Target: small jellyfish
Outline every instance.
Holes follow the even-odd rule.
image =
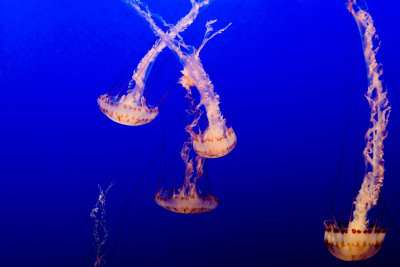
[[[219,202],[217,198],[207,193],[202,193],[197,186],[197,183],[203,174],[203,167],[205,158],[198,155],[195,159],[196,167],[196,172],[194,176],[193,158],[189,160],[189,155],[191,148],[191,140],[184,143],[181,153],[181,156],[185,163],[186,167],[184,181],[181,187],[177,189],[166,191],[161,190],[156,193],[154,197],[156,203],[160,206],[168,210],[179,213],[190,214],[202,213],[210,211],[216,208]]]
[[[131,80],[128,85],[128,90],[126,95],[119,96],[119,95],[114,96],[107,93],[99,97],[97,101],[102,112],[110,119],[118,123],[130,126],[136,126],[145,124],[151,122],[159,113],[158,107],[153,107],[147,104],[143,93],[145,88],[145,84],[151,69],[151,68],[157,57],[166,46],[162,39],[159,39],[141,60],[134,72]],[[189,13],[174,25],[165,25],[169,27],[167,34],[172,40],[181,32],[187,29],[187,27],[191,25],[198,14],[201,7],[208,4],[208,0],[197,3],[196,1],[191,0],[192,7]]]
[[[180,84],[185,88],[196,87],[200,95],[200,102],[197,107],[204,106],[208,122],[208,127],[202,132],[195,134],[193,142],[194,151],[199,155],[206,158],[217,158],[225,155],[232,151],[235,146],[237,141],[235,133],[232,127],[228,128],[219,108],[219,95],[214,92],[214,87],[200,60],[199,54],[201,50],[208,41],[218,34],[222,33],[230,24],[226,27],[210,35],[212,31],[212,25],[215,21],[209,21],[206,26],[207,30],[202,43],[198,50],[185,44],[181,36],[177,35],[179,38],[174,39],[168,34],[164,32],[157,26],[149,9],[137,0],[128,1],[144,19],[149,23],[152,30],[177,56],[183,66],[182,72],[183,76],[180,80]],[[183,52],[181,48],[184,48],[187,52]]]
[[[189,214],[202,213],[210,211],[216,208],[219,202],[216,197],[212,196],[210,192],[201,192],[200,188],[197,185],[199,180],[203,175],[204,171],[203,170],[204,163],[206,159],[198,155],[195,157],[196,171],[195,176],[194,173],[193,159],[190,159],[190,153],[192,149],[194,137],[193,127],[196,126],[201,115],[201,111],[195,107],[190,88],[187,88],[186,97],[190,105],[189,109],[187,110],[188,114],[192,114],[195,117],[192,123],[186,126],[185,129],[190,136],[186,142],[184,142],[181,152],[181,157],[185,164],[185,174],[183,183],[179,189],[167,190],[158,190],[154,197],[156,203],[160,206],[168,210],[179,213]]]
[[[386,128],[390,112],[390,107],[388,104],[387,93],[382,83],[382,77],[383,72],[381,64],[377,63],[376,58],[380,43],[373,22],[372,18],[367,11],[365,1],[348,0],[348,9],[355,19],[360,32],[367,69],[368,75],[368,88],[366,96],[371,109],[370,126],[365,136],[366,144],[363,154],[366,166],[366,173],[360,190],[354,202],[355,208],[353,215],[353,219],[347,224],[339,224],[334,221],[329,223],[325,223],[325,243],[329,251],[336,257],[345,261],[354,261],[363,260],[371,257],[377,253],[383,244],[386,232],[385,228],[374,226],[368,226],[369,222],[367,215],[368,211],[376,205],[379,197],[384,177],[383,142],[387,135]]]

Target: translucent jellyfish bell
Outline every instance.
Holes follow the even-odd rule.
[[[363,230],[353,228],[353,227],[348,228],[347,225],[340,226],[335,223],[330,225],[326,225],[324,238],[325,244],[329,251],[336,257],[344,261],[358,261],[368,259],[377,253],[382,246],[386,233],[386,229],[381,227],[370,227]]]
[[[101,110],[107,117],[116,122],[122,124],[130,126],[136,126],[145,124],[150,122],[159,114],[158,107],[151,107],[146,105],[144,98],[142,100],[140,104],[132,99],[129,94],[121,97],[113,96],[107,95],[109,94],[104,94],[99,97],[97,101],[99,106]]]
[[[221,157],[227,154],[232,151],[235,146],[237,141],[235,133],[232,128],[228,128],[224,125],[223,131],[215,131],[209,127],[203,132],[194,136],[193,147],[195,152],[199,155],[203,157],[210,158],[216,158]]]
[[[178,189],[180,190],[162,191],[158,192],[154,197],[155,200],[158,205],[168,210],[179,213],[187,214],[191,214],[202,213],[210,211],[216,208],[219,202],[216,197],[205,194],[201,194],[195,191],[194,193],[188,194],[183,193],[184,189]]]

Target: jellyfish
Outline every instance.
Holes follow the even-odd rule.
[[[136,68],[128,85],[128,90],[126,95],[118,96],[109,95],[108,93],[101,95],[98,99],[98,104],[102,112],[110,119],[118,123],[130,126],[136,126],[145,124],[151,122],[159,113],[158,107],[153,107],[147,104],[143,93],[146,81],[151,69],[151,68],[157,57],[166,46],[163,40],[160,37],[152,47],[142,59]],[[189,13],[174,25],[167,25],[169,29],[166,35],[173,39],[181,32],[187,29],[187,27],[191,25],[199,13],[200,8],[208,4],[209,0],[198,2],[191,0],[192,7]]]
[[[189,154],[190,153],[192,140],[185,142],[181,152],[181,156],[186,166],[184,180],[182,186],[176,190],[175,189],[166,191],[160,190],[154,195],[155,202],[160,206],[166,209],[177,213],[192,214],[208,212],[216,208],[219,202],[217,198],[207,193],[201,193],[196,183],[203,174],[203,166],[206,158],[197,155],[195,159],[196,171],[194,175],[194,164],[193,159],[190,159]]]
[[[206,24],[207,29],[202,43],[198,49],[185,44],[182,37],[178,34],[176,39],[172,38],[169,34],[162,31],[156,24],[147,6],[143,5],[139,0],[130,0],[129,2],[134,9],[149,23],[152,30],[176,55],[183,66],[182,72],[183,76],[179,82],[184,88],[196,87],[200,95],[200,102],[197,107],[197,109],[204,105],[208,122],[208,127],[202,132],[194,133],[193,146],[194,151],[201,157],[210,158],[216,158],[221,157],[231,152],[236,145],[237,139],[232,127],[228,128],[219,107],[219,95],[214,92],[214,87],[208,75],[205,71],[199,57],[200,52],[206,43],[211,39],[225,30],[230,24],[224,28],[212,34],[211,33],[213,30],[212,25],[215,21],[210,21]],[[185,48],[187,52],[183,52],[181,48]]]
[[[374,26],[372,17],[367,11],[366,4],[361,0],[348,0],[348,9],[355,19],[359,29],[361,37],[368,76],[368,89],[366,95],[371,111],[370,122],[370,126],[365,135],[366,145],[363,151],[363,155],[366,167],[366,172],[359,192],[354,202],[355,207],[352,220],[347,224],[336,223],[336,221],[325,223],[325,243],[329,251],[336,257],[345,261],[357,261],[367,259],[376,254],[380,249],[383,243],[386,233],[386,229],[381,227],[373,226],[368,226],[369,222],[367,215],[370,209],[376,206],[380,193],[384,177],[383,142],[387,135],[386,128],[390,112],[390,106],[388,105],[387,92],[382,83],[382,76],[383,72],[381,64],[377,63],[376,56],[380,43]]]
[[[186,97],[190,105],[190,107],[187,111],[195,117],[192,123],[185,127],[186,132],[190,135],[186,142],[184,142],[181,152],[181,157],[185,164],[185,173],[183,183],[179,189],[167,190],[160,189],[154,196],[155,202],[160,206],[166,209],[177,213],[190,214],[202,213],[211,211],[216,208],[219,202],[217,198],[211,195],[210,192],[201,192],[199,187],[197,185],[199,180],[204,174],[203,168],[206,158],[198,155],[196,156],[194,162],[190,153],[193,146],[194,134],[193,127],[195,127],[201,115],[201,111],[194,106],[194,100],[193,100],[190,87],[187,90]]]

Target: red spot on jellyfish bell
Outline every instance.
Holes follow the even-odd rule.
[[[334,223],[329,225],[326,224],[324,240],[326,246],[331,253],[336,257],[344,261],[358,261],[367,259],[375,255],[381,249],[386,233],[386,228],[370,227],[363,230],[345,227],[341,227]]]

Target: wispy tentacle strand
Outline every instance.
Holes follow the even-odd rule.
[[[369,210],[377,204],[384,177],[383,142],[387,135],[386,127],[390,113],[390,106],[388,105],[387,92],[384,87],[382,81],[382,76],[383,72],[382,65],[377,62],[376,55],[380,46],[380,42],[371,15],[367,12],[365,2],[362,7],[356,0],[348,1],[348,8],[356,21],[360,32],[368,75],[368,89],[366,95],[371,110],[370,123],[370,127],[367,131],[365,136],[366,144],[363,154],[366,166],[366,173],[360,190],[355,202],[355,210],[353,214],[353,218],[352,225],[358,229],[365,229],[368,224],[367,214]]]

